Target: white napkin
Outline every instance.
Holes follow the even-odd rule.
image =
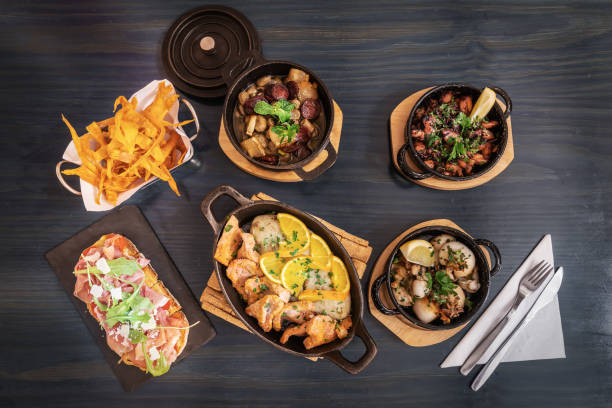
[[[116,207],[104,199],[103,194],[100,198],[100,204],[95,203],[95,198],[98,188],[81,179],[80,182],[80,189],[86,210],[89,211],[105,211]],[[138,100],[137,111],[141,111],[152,103],[157,92],[158,84],[162,81],[171,86],[174,86],[166,79],[161,80],[154,80],[131,96],[128,100],[135,96]],[[63,155],[63,159],[76,164],[80,166],[81,162],[73,142],[71,140]],[[119,194],[116,206],[120,204],[128,199],[140,189],[157,179],[157,177],[151,177],[147,182]],[[188,162],[192,157],[194,150],[191,142],[181,127],[175,129],[181,137],[184,144],[188,149],[182,163]],[[166,116],[165,120],[172,123],[178,123],[178,118],[179,102],[177,100]]]
[[[442,368],[458,366],[462,365],[473,350],[490,331],[512,306],[522,277],[535,265],[540,261],[545,260],[554,266],[554,261],[551,236],[546,234],[519,267],[496,297],[441,364]],[[553,301],[538,312],[527,326],[520,331],[504,358],[503,362],[561,358],[565,358],[565,352],[558,299],[556,296]],[[519,323],[521,319],[515,318],[506,326],[490,349],[480,360],[479,364],[485,364],[494,352],[501,344],[503,340]],[[544,283],[533,295],[523,301],[517,312],[518,316],[523,316],[535,301],[538,295],[544,288]]]

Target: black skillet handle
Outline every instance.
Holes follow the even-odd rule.
[[[330,141],[326,147],[327,156],[323,163],[318,166],[310,171],[305,171],[301,166],[292,170],[304,181],[309,181],[315,179],[332,166],[335,162],[337,158],[337,151]]]
[[[331,351],[331,352],[323,354],[322,357],[329,360],[350,374],[357,374],[363,370],[367,366],[368,366],[377,354],[377,348],[376,344],[365,328],[363,321],[358,323],[355,334],[362,340],[366,348],[364,355],[356,361],[352,362],[346,359],[342,354],[340,350]]]
[[[506,106],[506,109],[503,115],[503,119],[505,120],[510,116],[512,109],[512,102],[509,96],[506,91],[501,88],[492,86],[488,87],[491,89],[503,98],[504,101]]]
[[[491,270],[490,275],[492,277],[500,271],[502,266],[502,260],[500,252],[496,245],[492,242],[488,240],[484,239],[475,239],[475,244],[483,246],[488,248],[493,255],[495,261],[494,265]]]
[[[260,51],[252,49],[245,53],[235,56],[221,68],[221,74],[224,82],[229,90],[230,89],[238,77],[244,70],[239,69],[242,67],[245,60],[253,60],[247,63],[247,67],[258,65],[266,61]]]
[[[384,273],[376,279],[373,284],[371,288],[371,294],[373,302],[376,308],[383,314],[391,316],[396,315],[400,313],[397,309],[390,309],[385,306],[380,298],[380,290],[384,282],[386,282],[387,276],[388,274]]]
[[[246,205],[251,203],[252,201],[245,197],[232,187],[228,185],[221,185],[216,188],[205,197],[201,204],[201,211],[202,213],[208,221],[215,233],[218,234],[226,221],[218,221],[214,216],[211,208],[213,203],[220,197],[224,195],[230,196],[232,198],[240,205]]]
[[[419,173],[412,170],[408,164],[406,160],[406,156],[409,145],[408,143],[405,143],[400,149],[397,154],[397,162],[400,168],[404,175],[411,179],[416,180],[420,180],[428,178],[433,176],[433,174],[428,172],[423,173]]]

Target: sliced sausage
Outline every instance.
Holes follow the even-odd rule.
[[[244,107],[245,113],[248,115],[254,115],[255,113],[254,108],[256,104],[260,101],[266,101],[266,98],[262,95],[261,94],[250,98],[245,101]]]
[[[321,111],[321,105],[319,100],[315,99],[305,99],[300,108],[301,113],[304,118],[309,120],[314,119],[318,117]]]
[[[277,155],[265,155],[254,159],[264,163],[273,165],[277,165],[279,161],[279,156]]]
[[[286,86],[280,83],[269,83],[264,89],[264,94],[266,98],[269,102],[274,102],[281,99],[289,100],[289,91]]]
[[[297,98],[298,93],[299,89],[297,82],[293,81],[289,81],[285,84],[289,92],[289,97],[288,99],[292,100]]]

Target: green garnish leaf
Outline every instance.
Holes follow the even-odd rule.
[[[278,135],[281,143],[291,143],[299,131],[300,127],[299,124],[290,124],[286,122],[281,125],[273,126],[272,131]]]
[[[160,352],[160,356],[155,365],[149,356],[148,352],[146,350],[145,345],[146,344],[142,343],[143,353],[145,357],[146,365],[146,372],[154,376],[159,376],[164,374],[169,371],[170,365],[168,364],[164,354],[161,350]]]
[[[229,232],[233,227],[233,226],[228,224],[224,229],[225,232]]]
[[[120,276],[125,275],[130,276],[142,268],[140,266],[136,261],[122,257],[111,260],[106,260],[110,270],[109,274]],[[72,273],[77,274],[84,274],[88,273],[95,274],[103,274],[97,267],[93,266],[89,266],[89,268],[85,270],[77,270]]]
[[[291,103],[284,99],[280,99],[272,105],[265,101],[258,101],[253,110],[257,113],[261,115],[269,115],[276,116],[280,123],[288,122],[291,117],[291,112],[294,108],[295,104]]]

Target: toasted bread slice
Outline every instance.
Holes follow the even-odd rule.
[[[150,264],[142,268],[145,276],[144,283],[145,285],[161,294],[169,299],[170,304],[168,310],[169,317],[180,319],[181,323],[180,327],[185,328],[190,325],[185,315],[181,310],[181,306],[178,301],[158,278],[157,274]],[[138,250],[134,243],[123,236],[126,242],[125,248],[122,249],[123,255],[135,258],[144,257]],[[175,347],[177,358],[185,347],[187,342],[189,329],[179,329],[180,336],[176,343]],[[128,365],[132,365],[139,368],[144,371],[147,369],[144,363],[133,361],[134,351],[122,355],[120,360]],[[106,234],[99,238],[91,247],[102,247],[107,239],[114,235],[121,235],[119,234]],[[86,305],[90,314],[100,323],[101,323],[94,312],[95,305],[93,302]]]
[[[235,216],[231,216],[228,220],[224,228],[221,236],[217,245],[214,257],[217,261],[226,266],[228,266],[231,260],[235,258],[242,242],[241,231],[238,220]]]

